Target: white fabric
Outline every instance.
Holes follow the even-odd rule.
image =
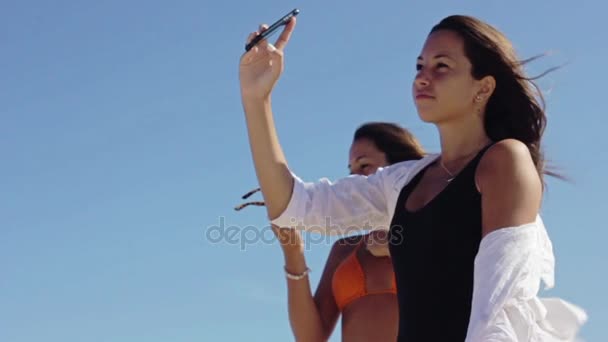
[[[558,298],[538,298],[541,281],[550,289],[554,284],[554,258],[552,246],[542,221],[539,216],[536,221],[522,226],[498,229],[482,239],[475,261],[472,309],[466,342],[498,342],[515,341],[554,342],[575,341],[577,332],[587,318],[583,310]],[[345,234],[352,230],[388,229],[395,210],[396,203],[401,189],[423,168],[437,159],[436,153],[417,161],[402,162],[379,170],[372,176],[350,176],[333,183],[326,179],[313,183],[305,183],[296,176],[291,199],[287,208],[273,223],[282,227],[294,227],[329,235]]]
[[[399,194],[402,188],[416,173],[435,160],[440,155],[432,154],[418,161],[406,161],[382,168],[372,175],[368,176],[354,175],[341,179],[333,183],[324,178],[315,183],[306,183],[292,173],[295,180],[291,198],[287,208],[278,218],[271,220],[273,224],[282,227],[292,227],[321,233],[327,235],[340,235],[355,230],[374,230],[381,229],[388,230]]]
[[[546,288],[552,288],[554,284],[554,258],[552,246],[541,218],[537,217],[535,222],[516,227],[509,227],[496,230],[482,239],[475,261],[473,298],[471,315],[467,335],[466,342],[491,341],[517,341],[550,342],[575,341],[577,332],[587,319],[585,312],[576,306],[557,298],[540,299],[537,295],[542,281]]]

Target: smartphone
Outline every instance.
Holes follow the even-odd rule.
[[[274,23],[266,30],[256,37],[250,42],[245,46],[246,51],[248,51],[258,43],[262,40],[268,37],[276,31],[280,27],[287,24],[291,19],[299,14],[299,9],[295,9],[290,12]]]

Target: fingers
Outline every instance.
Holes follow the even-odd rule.
[[[263,48],[267,48],[271,45],[268,42],[268,41],[266,38],[259,41],[256,46],[259,46]],[[266,24],[260,24],[258,30],[258,34],[260,34],[267,30],[270,27]]]
[[[250,33],[246,41],[247,44],[249,44],[255,37],[259,35],[259,33],[257,32],[253,32],[251,33]]]
[[[264,24],[260,24],[258,28],[258,31],[257,31],[250,33],[246,41],[246,46],[250,45],[260,34],[268,29],[268,25]],[[251,47],[252,50],[256,51],[258,50],[258,46],[267,47],[269,45],[266,39],[263,39],[257,42],[254,42],[254,46]]]
[[[287,44],[296,25],[296,17],[292,17],[291,19],[286,25],[281,34],[278,38],[274,45],[279,50],[283,50]]]
[[[259,35],[259,32],[256,31],[249,34],[248,38],[247,36],[245,47],[247,51],[246,50],[242,57],[243,58],[248,58],[250,59],[252,55],[251,56],[250,52],[257,52],[258,50],[256,46],[251,47],[253,48],[248,48],[248,47],[253,40]]]
[[[285,26],[285,27],[276,41],[274,46],[267,41],[267,39],[263,39],[258,42],[254,48],[258,46],[272,50],[276,49],[279,50],[283,50],[286,46],[289,41],[296,24],[296,19],[294,16]],[[252,32],[247,39],[247,44],[249,44],[258,36],[263,32],[267,30],[269,26],[266,24],[260,24],[257,32]]]

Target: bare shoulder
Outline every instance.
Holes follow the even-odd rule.
[[[481,163],[483,164],[487,164],[496,166],[509,167],[516,164],[524,162],[528,162],[532,163],[532,159],[527,146],[521,141],[514,139],[506,139],[496,143],[488,149],[482,158]]]
[[[477,187],[482,197],[482,211],[483,231],[484,235],[499,228],[516,226],[534,221],[540,207],[542,196],[542,183],[528,147],[520,141],[513,139],[507,139],[498,142],[488,149],[480,161],[476,174]]]
[[[493,186],[499,183],[510,183],[522,181],[522,178],[528,178],[528,181],[534,182],[534,179],[540,181],[538,174],[528,147],[520,141],[515,139],[506,139],[496,143],[488,149],[480,161],[476,177],[480,192],[485,185]]]

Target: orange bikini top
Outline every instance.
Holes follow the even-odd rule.
[[[342,261],[336,269],[332,278],[332,289],[334,298],[338,307],[342,311],[349,304],[357,299],[367,295],[382,294],[397,294],[394,274],[392,272],[392,287],[374,291],[368,291],[366,284],[365,274],[357,257],[358,251],[367,239],[364,236],[353,251],[347,258]]]

